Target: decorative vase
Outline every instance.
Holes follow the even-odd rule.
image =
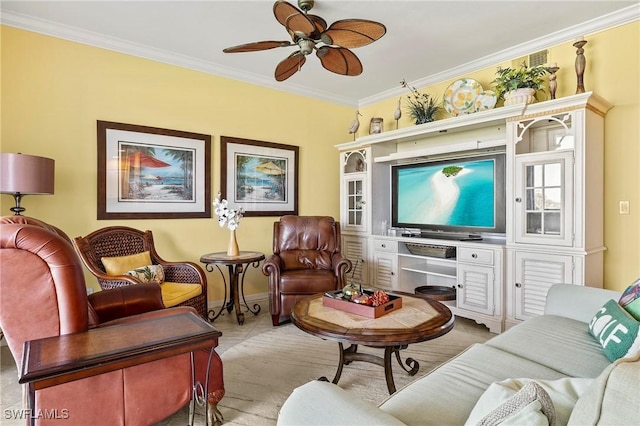
[[[535,102],[535,89],[531,88],[520,88],[512,91],[506,92],[504,95],[505,100],[503,105],[513,105],[523,103],[530,104]]]
[[[236,231],[231,229],[230,233],[230,237],[227,250],[227,255],[230,256],[238,256],[239,254],[239,249],[236,237]]]

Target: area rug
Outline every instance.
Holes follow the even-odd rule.
[[[225,418],[225,425],[275,425],[280,408],[294,388],[323,376],[332,381],[338,364],[338,344],[333,341],[323,340],[308,334],[289,324],[251,338],[225,351],[222,355],[226,394],[219,406]],[[420,362],[420,371],[412,378],[393,360],[394,378],[397,390],[399,389],[457,354],[474,343],[486,341],[486,337],[461,330],[456,326],[451,332],[434,340],[411,345],[401,352],[403,361],[409,356]],[[355,361],[344,367],[338,386],[377,406],[389,396],[382,367],[368,363]],[[358,351],[379,355],[383,355],[383,349],[361,347]]]

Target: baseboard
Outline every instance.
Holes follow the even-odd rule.
[[[269,296],[268,292],[262,292],[264,293],[259,293],[245,296],[245,301],[249,302],[267,301]],[[224,301],[221,298],[216,300],[208,300],[207,305],[210,309],[217,306],[218,307],[222,305]],[[242,298],[241,301],[242,304]]]

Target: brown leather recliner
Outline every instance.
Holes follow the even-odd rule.
[[[343,288],[345,274],[350,271],[352,264],[341,254],[341,239],[339,223],[329,216],[300,216],[286,215],[274,223],[273,238],[273,255],[268,258],[263,265],[262,272],[268,276],[270,309],[273,326],[278,325],[288,320],[293,307],[298,300],[306,296]]]
[[[23,346],[25,341],[86,331],[94,327],[104,327],[163,316],[169,317],[184,312],[197,312],[191,307],[164,308],[158,283],[149,283],[101,291],[87,296],[81,263],[67,235],[55,227],[35,219],[16,216],[0,217],[0,325],[19,370],[22,363]],[[187,353],[39,390],[35,394],[37,409],[50,412],[66,410],[68,417],[63,420],[44,417],[36,418],[36,424],[93,425],[147,425],[155,423],[173,414],[189,402],[192,394],[190,354]],[[219,354],[213,353],[208,393],[209,412],[216,416],[215,422],[220,422],[221,417],[216,405],[224,395],[222,364]],[[210,351],[195,351],[195,380],[205,384],[206,368]]]

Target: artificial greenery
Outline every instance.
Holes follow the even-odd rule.
[[[492,82],[495,86],[495,93],[499,98],[503,98],[505,93],[521,88],[531,88],[537,91],[544,90],[545,75],[551,72],[550,67],[538,66],[529,68],[524,61],[518,69],[509,68],[498,68],[496,73],[497,77]]]
[[[415,120],[415,124],[420,124],[435,121],[441,111],[441,106],[437,99],[432,97],[428,94],[422,93],[402,80],[401,85],[411,91],[411,95],[407,95],[408,104],[407,108],[410,116]]]

